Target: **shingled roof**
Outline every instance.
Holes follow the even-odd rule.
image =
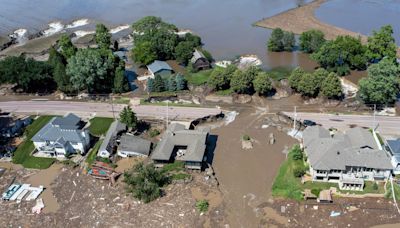
[[[329,131],[319,126],[314,126],[310,127],[307,127],[303,134],[303,141],[308,158],[311,165],[314,169],[321,170],[330,170],[332,169],[345,170],[347,166],[353,166],[380,169],[391,169],[392,167],[389,156],[387,155],[385,151],[377,149],[377,145],[371,132],[366,129],[358,128],[350,129],[344,134],[339,133],[331,137]]]
[[[148,69],[154,74],[155,74],[160,71],[163,70],[168,70],[172,71],[172,69],[168,63],[164,61],[155,60],[154,62],[148,65],[147,66]]]

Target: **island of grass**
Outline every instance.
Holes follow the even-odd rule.
[[[299,200],[303,200],[303,192],[305,189],[309,189],[313,192],[319,193],[321,190],[325,190],[334,187],[338,188],[338,184],[330,182],[317,182],[307,181],[304,183],[301,182],[301,177],[305,174],[308,169],[308,166],[304,159],[303,153],[299,145],[295,145],[289,152],[286,160],[282,164],[272,186],[272,195],[275,197],[279,197],[292,199]],[[365,185],[363,191],[346,191],[340,190],[339,192],[343,194],[365,194],[369,193],[380,194],[385,194],[384,184],[382,183],[375,184],[375,182],[365,181]]]
[[[90,124],[89,129],[90,134],[95,136],[98,137],[99,137],[106,134],[107,131],[114,120],[113,118],[99,117],[95,117],[90,120]]]
[[[31,155],[35,148],[31,139],[35,134],[51,120],[55,116],[41,116],[33,121],[33,123],[26,128],[24,133],[25,139],[18,147],[13,156],[12,162],[16,164],[20,164],[26,168],[42,169],[46,169],[49,167],[55,162],[55,158],[45,158],[35,157]]]

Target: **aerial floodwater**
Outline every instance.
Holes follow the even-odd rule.
[[[316,10],[315,14],[317,18],[324,22],[340,27],[366,35],[371,35],[373,30],[378,30],[381,26],[391,24],[394,30],[394,36],[398,45],[400,45],[400,0],[333,0],[322,4],[320,8]]]
[[[270,31],[265,29],[252,26],[253,23],[265,17],[269,17],[308,2],[303,0],[254,0],[250,1],[246,0],[204,0],[200,1],[180,0],[120,0],[116,1],[102,0],[38,0],[34,1],[28,0],[0,0],[0,35],[4,36],[20,29],[26,29],[29,34],[48,29],[50,22],[52,30],[48,32],[57,31],[61,24],[66,24],[70,27],[74,27],[72,22],[78,21],[75,26],[79,25],[79,19],[89,19],[90,23],[102,22],[112,27],[129,24],[145,16],[152,15],[162,17],[165,21],[176,24],[179,28],[191,30],[202,37],[207,49],[218,59],[231,58],[237,55],[248,54],[256,54],[265,62],[271,62],[272,67],[288,63],[295,65],[304,60],[298,60],[296,55],[286,55],[283,60],[271,60],[276,57],[267,55],[265,45]]]

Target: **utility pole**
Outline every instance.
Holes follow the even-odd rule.
[[[376,104],[374,104],[373,119],[373,131],[375,131],[376,125]]]
[[[169,116],[169,100],[167,100],[167,113],[166,124],[166,128],[168,128]]]
[[[111,94],[111,100],[112,112],[114,120],[117,118],[115,118],[114,107],[113,100],[113,96]]]
[[[297,106],[294,106],[294,119],[293,130],[295,131],[296,130],[296,126],[297,114]]]

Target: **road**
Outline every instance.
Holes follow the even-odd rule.
[[[373,116],[363,115],[347,115],[341,114],[337,115],[333,114],[315,113],[309,113],[301,112],[297,114],[297,119],[301,121],[306,119],[314,121],[318,124],[320,124],[326,128],[332,127],[337,129],[343,131],[353,126],[356,126],[372,128],[374,125],[374,120]],[[384,116],[376,116],[376,121],[377,129],[381,134],[389,136],[400,136],[400,117]],[[293,113],[285,112],[283,113],[293,118]]]
[[[54,101],[16,101],[0,102],[0,110],[7,112],[12,112],[24,114],[56,115],[63,115],[69,112],[71,112],[83,118],[87,118],[95,116],[108,117],[113,117],[113,112],[116,117],[125,105],[118,104],[114,104],[114,107],[108,103],[80,102]],[[168,111],[169,120],[193,120],[204,117],[221,113],[221,109],[213,108],[181,107],[177,107],[169,106]],[[167,106],[143,105],[133,106],[132,108],[139,118],[164,119],[167,115]]]

